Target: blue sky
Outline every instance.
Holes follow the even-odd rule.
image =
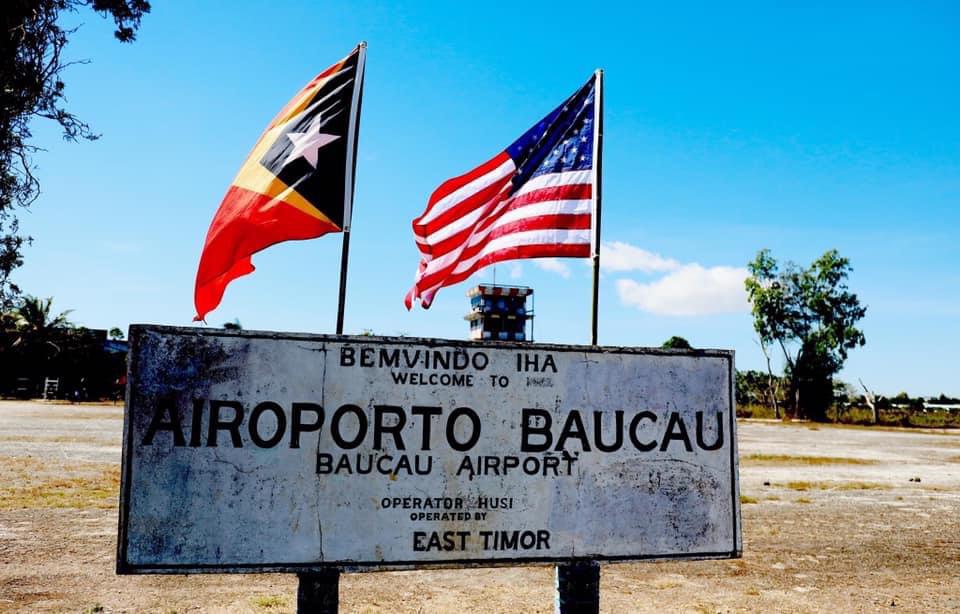
[[[833,247],[852,261],[851,287],[867,306],[865,347],[853,351],[840,378],[888,393],[960,395],[960,247],[957,240],[960,218],[960,8],[954,3],[805,3],[789,8],[772,3],[608,4],[590,13],[579,3],[494,3],[482,9],[468,3],[406,3],[393,7],[371,2],[156,2],[133,46],[112,41],[110,24],[85,11],[69,20],[84,26],[72,37],[67,56],[93,62],[71,67],[66,76],[70,108],[104,135],[97,143],[63,144],[53,126],[35,123],[36,142],[48,150],[34,156],[44,193],[21,221],[34,240],[15,279],[28,293],[51,297],[79,323],[102,329],[136,322],[190,325],[194,274],[207,227],[231,179],[267,122],[302,85],[365,39],[368,45],[345,330],[464,339],[468,286],[494,277],[490,268],[464,284],[441,290],[431,310],[407,312],[401,303],[418,263],[410,226],[435,186],[498,153],[575,89],[598,67],[606,70],[603,241],[607,244],[600,290],[600,343],[654,347],[675,334],[698,346],[736,349],[738,368],[763,368],[742,289],[742,269],[761,247],[804,265]],[[234,282],[208,321],[215,325],[238,318],[245,328],[332,333],[335,328],[340,236],[330,235],[314,241],[281,244],[253,257],[258,272]],[[534,286],[536,293],[536,340],[587,344],[590,324],[590,270],[584,260],[499,264],[496,281]]]

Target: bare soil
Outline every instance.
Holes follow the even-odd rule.
[[[602,572],[601,609],[606,612],[791,612],[960,611],[960,432],[855,428],[744,420],[739,426],[743,512],[744,557],[740,560],[605,565]],[[117,493],[123,406],[0,402],[0,611],[49,612],[290,612],[295,606],[296,578],[286,575],[118,576],[114,573],[117,525]],[[349,574],[341,580],[341,607],[348,612],[551,612],[553,607],[553,570],[549,567]]]

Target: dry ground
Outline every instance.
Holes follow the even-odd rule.
[[[618,564],[603,567],[601,609],[607,612],[774,612],[960,611],[960,433],[849,428],[751,421],[739,423],[745,557],[733,561]],[[0,611],[61,612],[139,611],[292,612],[296,582],[292,576],[115,576],[116,517],[122,406],[0,402]],[[527,568],[352,574],[341,581],[341,605],[346,612],[552,612],[552,568]]]

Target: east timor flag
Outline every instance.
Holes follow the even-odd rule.
[[[308,239],[349,229],[353,188],[353,172],[363,75],[365,45],[361,43],[349,56],[319,74],[298,93],[269,124],[236,175],[210,225],[197,272],[195,291],[196,320],[201,320],[220,303],[226,287],[232,280],[254,271],[251,255],[281,241]]]

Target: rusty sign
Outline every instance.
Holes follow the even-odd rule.
[[[333,566],[351,570],[560,562],[575,559],[610,561],[667,558],[731,558],[741,553],[733,387],[733,353],[533,344],[477,343],[422,339],[327,336],[137,326],[131,327],[130,377],[125,417],[118,565],[119,573],[302,571]]]

